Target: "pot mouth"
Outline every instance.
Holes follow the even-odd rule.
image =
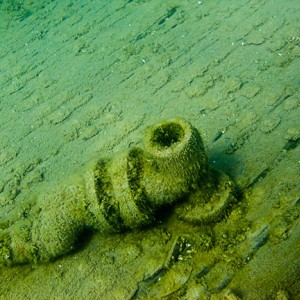
[[[170,121],[159,125],[152,130],[152,133],[150,138],[150,142],[152,146],[160,150],[164,150],[168,148],[172,147],[181,142],[185,134],[184,130],[182,126],[176,122],[174,122]]]

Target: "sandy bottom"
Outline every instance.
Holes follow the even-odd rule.
[[[90,236],[76,252],[46,264],[33,264],[11,267],[0,267],[0,299],[288,299],[300,299],[299,201],[300,197],[300,127],[299,74],[300,66],[299,1],[260,0],[220,1],[140,1],[136,0],[92,1],[14,1],[2,0],[0,4],[0,169],[0,219],[14,211],[22,215],[21,206],[38,191],[66,179],[85,163],[93,159],[109,156],[143,142],[145,128],[162,119],[181,117],[192,123],[202,134],[211,166],[224,171],[236,182],[239,190],[238,201],[220,222],[206,225],[193,225],[179,220],[174,211],[168,212],[161,222],[143,230],[107,236],[97,233]]]

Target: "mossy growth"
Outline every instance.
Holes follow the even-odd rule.
[[[155,146],[158,148],[166,148],[170,147],[175,144],[180,142],[184,136],[184,132],[183,127],[178,124],[174,122],[169,122],[171,123],[165,123],[158,127],[154,130],[152,131],[152,135],[150,138],[150,142]]]
[[[228,207],[232,197],[231,180],[224,175],[214,186],[208,175],[207,159],[200,133],[189,123],[180,119],[172,119],[160,123],[151,127],[146,135],[144,149],[135,147],[110,159],[100,159],[87,165],[61,184],[52,186],[49,190],[37,196],[35,204],[25,211],[24,219],[16,221],[11,225],[4,223],[5,227],[0,235],[0,254],[4,260],[10,258],[12,264],[33,261],[48,261],[72,251],[77,245],[78,238],[85,229],[101,231],[105,233],[122,231],[126,229],[140,228],[153,222],[156,217],[156,213],[162,206],[169,205],[184,197],[188,198],[189,210],[184,209],[176,211],[179,217],[186,221],[193,222],[209,222],[219,220]],[[3,234],[8,234],[9,240],[2,238]],[[220,193],[214,197],[215,189]],[[210,246],[210,241],[205,241],[206,245]]]
[[[10,260],[11,256],[11,251],[9,246],[11,242],[9,235],[7,233],[5,234],[1,234],[0,237],[0,263],[2,263],[8,265],[9,265]]]
[[[127,164],[127,173],[128,183],[130,190],[131,195],[136,205],[141,213],[146,215],[149,217],[144,219],[144,224],[150,223],[153,219],[153,214],[154,216],[155,209],[149,200],[147,196],[147,192],[144,187],[142,183],[143,178],[144,174],[143,170],[144,164],[144,153],[142,149],[138,148],[134,148],[129,151],[128,155]]]
[[[113,196],[113,188],[112,183],[109,176],[108,165],[110,161],[106,159],[100,159],[97,163],[94,172],[93,171],[95,186],[94,184],[96,194],[99,202],[101,205],[103,215],[108,224],[110,229],[114,228],[115,231],[121,231],[125,227],[121,218],[120,213],[120,209],[119,205],[115,200]],[[97,229],[102,229],[100,228],[94,228]]]

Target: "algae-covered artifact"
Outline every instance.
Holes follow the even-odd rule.
[[[155,212],[164,205],[170,204],[181,198],[190,198],[189,203],[195,204],[197,200],[207,196],[206,202],[212,197],[215,186],[211,177],[203,144],[200,134],[192,125],[182,119],[171,119],[152,126],[147,131],[143,148],[135,147],[110,159],[100,159],[87,164],[73,176],[59,185],[35,196],[29,207],[25,208],[22,216],[12,213],[0,222],[0,264],[9,265],[31,262],[47,261],[72,251],[76,246],[76,242],[81,233],[87,229],[93,229],[108,233],[113,232],[118,232],[131,228],[137,228],[155,221]],[[187,221],[194,218],[192,214],[186,214]]]

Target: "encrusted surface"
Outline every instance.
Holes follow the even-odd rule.
[[[299,249],[297,242],[299,235],[299,121],[299,19],[298,1],[158,1],[51,1],[0,1],[0,32],[1,36],[0,67],[0,140],[1,144],[0,161],[0,227],[4,216],[19,207],[16,214],[26,214],[26,208],[21,204],[45,184],[65,178],[87,160],[109,156],[118,151],[139,144],[143,138],[141,129],[162,119],[179,116],[188,120],[203,133],[210,164],[230,175],[237,184],[240,191],[239,200],[232,208],[226,218],[211,224],[194,224],[181,220],[172,209],[161,212],[161,224],[143,231],[104,237],[99,234],[85,237],[82,242],[83,247],[73,254],[49,264],[0,269],[0,293],[6,298],[36,299],[51,298],[78,299],[82,298],[131,299],[221,299],[258,299],[281,297],[296,299],[299,294]]]

